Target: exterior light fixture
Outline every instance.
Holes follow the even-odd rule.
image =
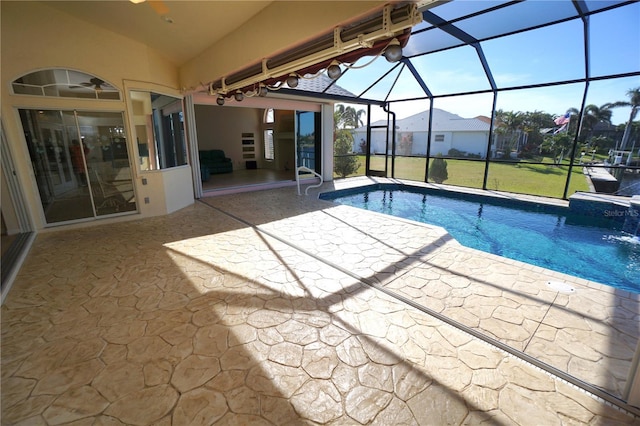
[[[402,57],[402,48],[397,38],[395,38],[389,42],[383,53],[383,54],[388,62],[395,62],[399,61]]]
[[[221,94],[217,96],[216,102],[219,106],[223,106],[225,102],[225,100],[224,98]]]
[[[294,88],[298,86],[299,82],[298,76],[294,73],[290,73],[286,80],[286,84],[291,88]]]
[[[243,100],[244,98],[244,94],[239,90],[235,92],[234,95],[235,100],[239,102]]]
[[[327,69],[327,74],[332,80],[336,80],[337,79],[341,76],[342,72],[338,62],[334,60],[329,66]]]

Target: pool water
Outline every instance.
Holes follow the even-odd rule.
[[[431,192],[414,192],[403,189],[374,189],[369,191],[356,193],[351,192],[322,194],[322,198],[343,204],[443,227],[460,243],[469,247],[633,292],[640,293],[640,238],[622,232],[620,222],[575,214],[564,208],[521,202],[513,203],[508,200],[493,200],[486,197],[469,197],[462,195],[435,195]]]

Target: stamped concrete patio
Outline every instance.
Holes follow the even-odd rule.
[[[522,353],[616,396],[622,392],[638,339],[639,300],[635,295],[462,247],[440,229],[296,195],[293,187],[210,198],[165,217],[40,234],[2,309],[2,425],[198,424],[500,424],[636,424],[640,419],[512,354]],[[550,280],[568,283],[577,290],[565,295],[546,285]]]

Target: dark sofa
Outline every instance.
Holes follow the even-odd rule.
[[[202,172],[207,169],[210,174],[216,174],[232,172],[233,171],[232,160],[226,157],[223,150],[199,150],[199,158]]]

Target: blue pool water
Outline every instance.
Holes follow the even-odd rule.
[[[442,195],[442,190],[436,195],[428,189],[373,189],[362,189],[356,194],[352,190],[322,194],[321,198],[348,205],[443,227],[460,243],[469,247],[626,290],[640,294],[640,239],[622,231],[620,223],[610,219],[589,217],[572,213],[566,208],[456,194]]]

